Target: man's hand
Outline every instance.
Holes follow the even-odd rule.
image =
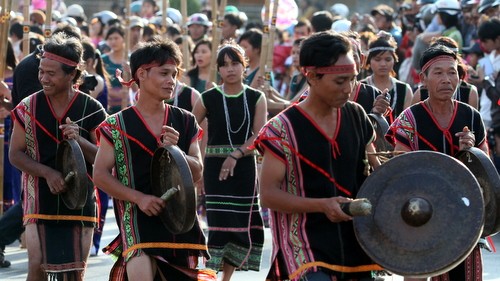
[[[162,146],[175,145],[178,143],[179,137],[179,132],[172,127],[166,125],[162,127],[161,140],[161,142]]]
[[[459,149],[462,150],[475,146],[475,136],[473,131],[472,133],[466,125],[463,129],[463,131],[461,132],[456,133],[455,136],[459,137]]]
[[[149,216],[155,216],[159,215],[162,209],[166,206],[166,202],[160,198],[152,195],[144,194],[139,200],[137,203],[138,206],[142,212]]]
[[[79,141],[80,136],[79,131],[79,126],[75,123],[72,122],[68,116],[65,121],[66,123],[59,126],[63,133],[63,136],[67,139],[73,139],[77,141]]]
[[[375,99],[374,104],[372,110],[373,113],[384,115],[390,110],[390,96],[388,92],[388,89],[385,89],[382,94],[378,95]]]
[[[324,203],[323,206],[323,211],[327,217],[330,221],[335,222],[347,221],[352,220],[352,217],[344,213],[341,209],[340,203],[346,203],[352,201],[352,199],[346,198],[340,196],[338,197],[325,198],[322,202]]]
[[[49,187],[51,193],[56,195],[65,192],[67,188],[66,187],[65,182],[63,176],[59,171],[53,169],[49,169],[51,170],[45,175],[45,179]]]

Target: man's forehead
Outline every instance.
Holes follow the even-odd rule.
[[[55,70],[56,69],[62,69],[62,63],[56,61],[51,59],[41,57],[40,64],[39,68]]]
[[[441,61],[437,61],[430,65],[429,69],[433,70],[434,69],[457,69],[458,63],[457,65],[457,61],[453,60],[443,60]]]
[[[176,65],[169,63],[164,63],[164,64],[157,67],[161,70],[176,70],[178,69],[177,65]]]

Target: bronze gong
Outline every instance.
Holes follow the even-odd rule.
[[[367,198],[373,207],[370,215],[353,218],[355,233],[360,244],[367,254],[377,263],[389,271],[403,276],[414,277],[426,277],[438,275],[453,268],[466,258],[478,241],[483,227],[484,205],[478,182],[468,168],[456,159],[441,153],[429,151],[415,151],[396,156],[378,168],[366,179],[357,195],[358,198]]]
[[[368,116],[374,128],[376,134],[376,138],[374,142],[376,150],[377,151],[390,151],[394,150],[394,147],[385,139],[385,135],[389,129],[389,125],[385,117],[380,114],[373,113],[369,113]]]
[[[179,234],[187,232],[192,229],[196,220],[196,194],[191,172],[188,164],[182,151],[176,146],[169,146],[165,147],[159,147],[155,152],[151,164],[151,179],[153,195],[160,197],[166,201],[166,206],[160,214],[161,221],[170,232],[174,234]]]
[[[88,182],[86,164],[84,156],[80,147],[76,140],[70,139],[66,139],[59,143],[56,154],[56,169],[61,172],[66,184],[66,192],[61,193],[62,200],[67,207],[73,210],[82,209],[87,201],[88,191]]]
[[[496,168],[489,157],[481,149],[474,147],[473,147],[460,151],[454,156],[460,161],[474,174],[483,192],[483,196],[485,205],[485,222],[482,235],[484,237],[498,233],[500,230],[500,179]]]

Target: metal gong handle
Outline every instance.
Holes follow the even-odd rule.
[[[432,206],[427,199],[416,197],[414,198],[410,198],[403,206],[401,211],[401,215],[403,219],[407,224],[412,226],[417,227],[421,226],[428,222],[432,216],[433,212]]]
[[[65,183],[67,183],[73,179],[76,174],[74,171],[70,171],[65,177],[64,179]]]
[[[371,214],[372,209],[372,205],[370,201],[366,198],[361,198],[345,203],[341,203],[340,205],[343,212],[350,216],[366,216]]]

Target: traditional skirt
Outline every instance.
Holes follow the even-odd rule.
[[[222,270],[224,261],[242,270],[252,270],[256,271],[260,270],[260,265],[264,240],[263,223],[259,210],[256,174],[256,165],[254,156],[240,158],[234,170],[234,176],[222,181],[218,178],[222,164],[225,158],[217,157],[207,157],[205,161],[204,176],[205,184],[208,230],[208,247],[211,258],[207,263],[207,267],[218,271]]]

